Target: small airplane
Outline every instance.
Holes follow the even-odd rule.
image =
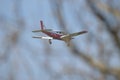
[[[50,41],[54,39],[63,41],[67,43],[67,47],[68,46],[70,45],[70,41],[75,38],[72,37],[76,36],[89,32],[87,31],[82,31],[70,34],[66,34],[65,32],[59,31],[54,31],[51,29],[45,29],[44,26],[43,21],[40,21],[40,24],[41,30],[35,30],[31,32],[36,32],[34,33],[39,32],[41,32],[49,36],[33,36],[33,38],[43,39],[47,39],[49,42],[49,44],[52,44],[52,41]]]

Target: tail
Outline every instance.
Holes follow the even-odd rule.
[[[41,30],[44,30],[44,26],[43,21],[40,21],[40,24]]]
[[[43,21],[40,21],[40,24],[41,30],[35,30],[31,32],[42,32],[44,29]]]
[[[40,26],[41,30],[35,30],[31,32],[37,32],[48,31],[52,31],[52,29],[45,29],[44,26],[42,19],[40,22]]]

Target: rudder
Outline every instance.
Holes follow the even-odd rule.
[[[43,21],[41,20],[40,22],[41,30],[45,29],[44,28]]]

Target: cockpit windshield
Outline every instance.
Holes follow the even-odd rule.
[[[54,32],[60,34],[65,35],[67,33],[60,31],[56,31]]]

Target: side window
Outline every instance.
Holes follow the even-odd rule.
[[[55,33],[61,34],[63,33],[58,31]]]

